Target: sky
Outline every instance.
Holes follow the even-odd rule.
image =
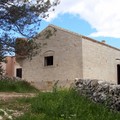
[[[50,17],[46,20],[44,20],[41,22],[40,31],[42,30],[50,24],[54,24],[55,25],[74,32],[84,35],[99,41],[105,40],[107,45],[108,44],[116,48],[120,48],[120,0],[60,0],[60,4],[56,7],[54,12],[49,12]],[[53,1],[55,0],[50,0]]]

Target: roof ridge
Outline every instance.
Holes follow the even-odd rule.
[[[82,35],[78,33],[70,31],[70,30],[62,28],[58,26],[51,24],[49,24],[48,27],[54,27],[63,31],[74,34],[75,35],[82,37]]]
[[[60,30],[70,33],[71,33],[78,36],[86,39],[99,44],[112,48],[116,50],[120,51],[120,49],[112,46],[108,44],[104,43],[101,42],[89,37],[82,35],[78,33],[74,32],[71,31],[60,27],[52,24],[50,24],[46,27],[53,27]]]

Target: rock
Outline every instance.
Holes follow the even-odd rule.
[[[78,92],[82,95],[84,95],[88,97],[92,100],[99,103],[105,103],[107,107],[109,107],[111,109],[115,110],[120,111],[120,85],[117,85],[111,84],[101,80],[92,80],[88,79],[82,80],[84,79],[79,79],[77,78],[75,82],[75,84],[77,91],[80,91]]]
[[[8,119],[12,120],[12,116],[8,116]]]
[[[3,120],[3,118],[4,117],[0,116],[0,120]]]
[[[98,85],[98,81],[94,80],[96,81],[91,81],[90,85],[92,86],[90,87],[96,87]]]

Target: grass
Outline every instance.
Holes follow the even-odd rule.
[[[31,84],[23,80],[13,80],[9,78],[8,79],[4,79],[0,80],[0,92],[16,92],[20,93],[33,92],[37,92],[38,90],[32,86],[30,85]]]
[[[53,91],[54,92],[40,92],[39,95],[33,98],[26,98],[14,99],[6,101],[4,101],[0,100],[0,108],[3,109],[10,109],[19,111],[25,113],[25,114],[17,118],[14,118],[14,120],[120,120],[120,114],[119,112],[111,111],[103,105],[94,103],[89,100],[85,97],[84,96],[80,96],[76,91],[72,89],[68,90],[58,91],[55,87]],[[0,80],[0,91],[3,92],[38,92],[38,90],[33,87],[27,82],[26,81],[14,80],[7,79],[5,80]],[[4,113],[0,113],[1,116]]]
[[[31,106],[29,110],[22,116],[18,118],[15,119],[18,120],[119,120],[120,118],[120,113],[111,111],[104,106],[100,104],[97,104],[92,102],[86,98],[78,95],[78,93],[73,90],[66,91],[64,90],[65,91],[50,92],[44,93],[40,93],[37,97],[33,98],[20,99],[18,103],[31,104]]]

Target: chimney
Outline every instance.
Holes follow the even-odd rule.
[[[104,40],[102,40],[101,43],[105,44],[107,42]]]

